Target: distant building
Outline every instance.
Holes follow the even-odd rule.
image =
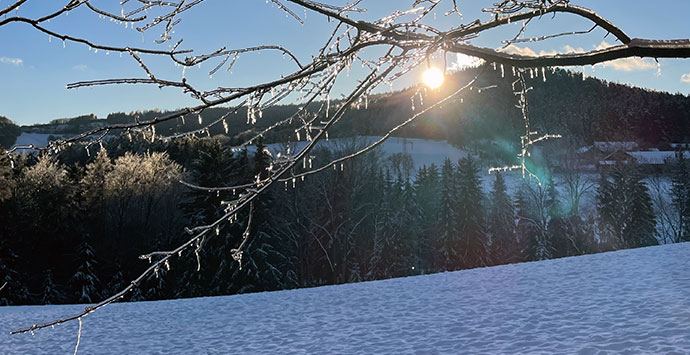
[[[658,148],[650,148],[643,151],[639,150],[639,145],[635,142],[620,141],[616,142],[594,142],[593,146],[588,146],[578,149],[576,157],[570,161],[581,170],[590,171],[601,169],[623,164],[635,163],[646,169],[658,170],[662,168],[664,164],[676,159],[677,150],[687,150],[683,152],[685,158],[690,159],[690,143],[671,143],[671,147],[676,150],[667,150],[663,151]]]
[[[605,153],[612,153],[616,151],[622,151],[626,152],[633,151],[639,149],[638,143],[633,141],[598,141],[594,142],[594,146],[601,151]]]
[[[690,143],[669,143],[670,147],[675,150],[686,150],[690,149]]]

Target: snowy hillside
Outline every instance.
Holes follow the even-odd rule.
[[[348,354],[408,353],[425,354],[490,353],[564,353],[597,354],[603,352],[690,353],[690,243],[684,243],[560,259],[389,280],[306,289],[208,298],[120,304],[114,304],[85,318],[80,350],[81,354],[166,354],[170,353],[213,354],[343,353]],[[0,354],[72,353],[76,342],[77,326],[75,322],[35,333],[9,336],[9,330],[74,312],[82,306],[26,306],[22,307],[0,307]]]

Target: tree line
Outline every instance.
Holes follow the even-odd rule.
[[[503,172],[489,176],[490,190],[482,187],[481,161],[469,156],[456,162],[446,160],[442,166],[424,166],[413,172],[408,156],[385,157],[375,151],[330,170],[271,189],[255,203],[247,249],[239,262],[233,258],[247,226],[247,212],[205,239],[203,247],[185,252],[137,287],[126,299],[131,301],[255,292],[390,278],[554,258],[659,244],[655,205],[644,177],[635,166],[621,166],[603,171],[589,193],[596,195],[596,205],[590,212],[581,207],[582,185],[572,181],[583,177],[576,172],[557,178],[547,172],[540,183],[523,181],[511,187]],[[8,284],[0,293],[1,304],[89,303],[119,291],[149,265],[149,261],[136,258],[153,250],[169,250],[187,239],[183,228],[211,222],[219,217],[236,191],[211,191],[187,188],[178,182],[184,180],[199,186],[231,186],[252,180],[271,164],[271,158],[260,141],[255,153],[230,148],[227,138],[217,137],[149,143],[142,139],[111,139],[102,149],[74,146],[55,155],[20,155],[10,164],[5,154],[0,162],[0,282]],[[690,241],[690,172],[681,154],[669,169],[675,241]],[[331,149],[319,148],[310,164],[316,167],[360,146],[354,140]]]

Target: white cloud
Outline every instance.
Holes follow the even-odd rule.
[[[5,64],[9,64],[17,66],[23,65],[23,60],[20,58],[14,58],[6,57],[2,56],[1,58],[0,56],[0,63]]]
[[[621,71],[626,71],[647,70],[656,68],[657,64],[652,60],[647,58],[629,57],[631,58],[626,58],[614,60],[598,64],[604,67],[608,67]],[[594,49],[601,50],[613,46],[605,41],[603,41]]]
[[[555,50],[547,51],[542,50],[538,53],[534,50],[528,47],[519,47],[513,44],[511,44],[504,49],[498,50],[506,53],[519,55],[531,57],[542,56],[551,56],[559,54],[568,53],[579,53],[585,51],[581,48],[574,48],[568,45],[564,46],[562,53]]]
[[[452,71],[463,70],[468,68],[472,68],[480,66],[484,62],[482,59],[475,57],[466,55],[461,53],[457,53],[455,61],[451,63],[448,69]]]
[[[656,63],[651,59],[645,58],[632,57],[608,61],[603,63],[597,64],[597,66],[608,67],[615,70],[624,71],[649,70],[657,67]],[[525,56],[535,57],[538,56],[562,54],[577,53],[585,53],[584,49],[580,47],[576,48],[569,45],[564,46],[561,51],[552,50],[547,52],[542,50],[538,53],[534,50],[528,47],[519,47],[512,44],[502,50],[507,53]],[[613,46],[605,41],[603,41],[594,48],[597,50],[601,50]]]
[[[681,82],[688,83],[690,83],[690,73],[685,74],[681,75]]]
[[[73,70],[84,71],[86,71],[88,68],[89,67],[85,64],[77,64],[72,67]]]

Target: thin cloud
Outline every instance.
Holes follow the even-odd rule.
[[[88,68],[89,67],[85,64],[77,64],[72,67],[73,70],[82,71],[86,71]]]
[[[690,83],[690,73],[685,74],[681,75],[681,82],[688,83]]]
[[[19,66],[23,65],[23,60],[20,58],[12,58],[3,56],[1,57],[0,58],[0,63],[5,64],[9,64],[17,66]]]
[[[605,67],[609,67],[615,70],[624,71],[631,72],[629,71],[646,70],[653,69],[657,67],[656,63],[650,59],[646,59],[635,57],[631,57],[605,62],[598,65]],[[607,41],[603,41],[596,47],[597,51],[608,48],[614,45],[605,42]]]

